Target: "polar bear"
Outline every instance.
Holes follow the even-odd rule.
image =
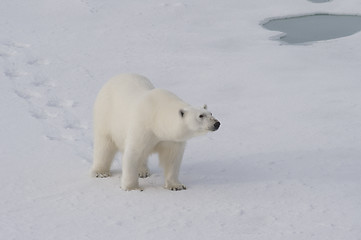
[[[141,189],[139,185],[138,177],[144,178],[150,175],[146,160],[151,153],[158,153],[160,166],[164,168],[165,182],[165,188],[172,190],[182,190],[187,188],[178,180],[180,167],[187,140],[193,137],[205,134],[210,131],[216,131],[220,126],[220,122],[214,118],[205,105],[203,108],[195,108],[186,103],[169,91],[155,88],[149,80],[143,76],[132,74],[123,74],[110,79],[99,92],[94,105],[94,156],[92,171],[94,177],[110,177],[110,166],[117,151],[122,152],[122,167],[121,188],[125,190]]]

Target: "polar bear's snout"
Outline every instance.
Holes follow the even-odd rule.
[[[214,123],[213,127],[213,131],[214,131],[218,130],[220,126],[220,122],[218,120]]]
[[[221,123],[217,120],[215,120],[215,122],[211,128],[210,130],[213,131],[217,131],[218,129],[221,125]]]

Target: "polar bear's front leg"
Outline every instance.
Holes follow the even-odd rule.
[[[185,142],[164,142],[160,144],[158,151],[159,155],[160,165],[164,168],[165,182],[165,188],[176,191],[180,190],[184,190],[187,188],[178,180],[179,174],[180,166],[185,148]]]
[[[129,148],[124,151],[124,154],[122,160],[122,169],[121,188],[124,190],[128,191],[133,190],[140,189],[139,185],[138,176],[138,172],[140,164],[140,154],[135,150],[131,150],[133,149]]]

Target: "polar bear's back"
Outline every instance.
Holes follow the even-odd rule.
[[[143,94],[147,91],[153,89],[154,87],[150,81],[146,78],[142,76],[134,74],[123,74],[118,76],[111,78],[103,87],[98,94],[95,104],[95,111],[101,111],[101,109],[112,108],[113,111],[117,109],[121,109],[124,107],[129,110],[131,104],[133,104],[135,99],[139,98],[139,95]]]
[[[113,90],[115,95],[121,95],[129,93],[133,96],[146,90],[149,90],[154,88],[153,84],[146,78],[140,75],[132,74],[123,74],[112,78],[107,82],[103,88],[111,87],[112,92]]]
[[[133,74],[122,74],[111,79],[104,85],[98,94],[94,106],[94,131],[104,135],[111,135],[111,133],[117,132],[121,135],[125,135],[125,131],[129,122],[129,117],[134,105],[141,96],[145,94],[154,87],[148,79],[142,76]]]

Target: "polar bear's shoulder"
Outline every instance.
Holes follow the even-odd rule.
[[[186,103],[183,100],[173,93],[167,90],[155,88],[150,91],[149,90],[148,97],[149,101],[156,105],[181,108],[190,105]]]
[[[149,96],[160,101],[167,101],[166,104],[170,102],[183,102],[183,100],[178,97],[178,96],[171,92],[167,90],[158,88],[154,88],[149,92]]]

